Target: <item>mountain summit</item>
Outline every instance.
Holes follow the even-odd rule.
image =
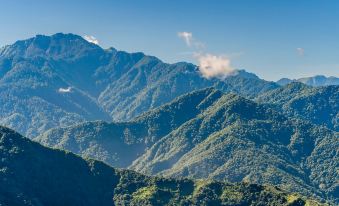
[[[58,33],[51,36],[39,35],[29,39],[15,42],[14,45],[6,46],[1,53],[1,56],[12,58],[23,58],[46,57],[56,59],[69,59],[82,56],[88,54],[103,53],[102,49],[98,46],[87,41],[80,36],[79,35]]]

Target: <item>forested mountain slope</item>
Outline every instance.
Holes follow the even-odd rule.
[[[114,166],[127,167],[137,171],[151,175],[161,175],[173,177],[209,178],[234,182],[245,181],[277,185],[289,191],[297,191],[305,194],[338,201],[337,171],[338,163],[338,133],[303,120],[286,116],[270,105],[260,104],[234,94],[224,94],[217,90],[210,88],[190,93],[179,97],[172,102],[144,114],[132,121],[124,123],[110,123],[96,122],[81,124],[69,127],[53,129],[35,139],[48,146],[66,149],[82,155],[101,159]],[[120,160],[129,164],[119,164]],[[122,126],[119,130],[115,129],[118,125]]]
[[[261,103],[265,103],[274,105],[275,107],[283,112],[288,116],[292,117],[296,117],[310,121],[316,124],[325,126],[336,131],[339,131],[339,86],[332,85],[332,86],[317,87],[315,88],[299,83],[294,82],[283,87],[264,93],[255,99]]]
[[[86,157],[92,157],[106,162],[115,167],[127,167],[148,148],[164,136],[174,130],[187,121],[197,116],[201,111],[210,106],[217,99],[224,95],[219,91],[210,88],[204,90],[198,91],[179,97],[170,103],[145,113],[134,120],[130,122],[122,123],[108,123],[101,121],[87,122],[63,128],[58,128],[52,129],[34,139],[45,145],[68,150]]]
[[[235,75],[222,80],[218,79],[207,79],[202,77],[197,66],[187,63],[166,64],[157,58],[140,53],[128,53],[111,48],[105,49],[88,42],[81,37],[73,34],[65,34],[60,33],[50,36],[37,35],[33,38],[17,42],[12,45],[6,46],[0,49],[0,104],[4,105],[0,110],[0,124],[9,126],[31,138],[51,128],[92,120],[130,120],[144,112],[168,102],[180,95],[198,89],[214,86],[224,91],[232,91],[250,97],[278,87],[276,83],[270,82],[260,79],[255,75],[241,70]]]
[[[212,205],[303,205],[310,204],[319,205],[314,201],[303,198],[296,194],[289,194],[271,186],[262,186],[254,184],[231,184],[209,181],[195,181],[184,179],[178,180],[144,176],[131,171],[114,169],[101,162],[93,160],[85,160],[71,153],[44,147],[30,140],[7,128],[0,127],[0,205],[23,206],[21,205],[34,206],[89,205]]]

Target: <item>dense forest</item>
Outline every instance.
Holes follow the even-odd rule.
[[[286,115],[269,104],[261,104],[234,94],[225,94],[212,88],[208,88],[190,93],[179,97],[173,101],[158,108],[145,113],[131,121],[123,123],[89,122],[63,128],[52,129],[34,139],[47,146],[69,150],[84,157],[91,157],[101,160],[114,167],[129,168],[150,175],[160,175],[172,177],[210,178],[232,182],[250,181],[262,184],[267,183],[279,186],[289,191],[298,192],[307,195],[314,195],[319,198],[337,200],[338,187],[336,183],[337,175],[338,157],[335,152],[339,148],[338,133],[325,127],[313,124],[309,121]]]
[[[315,201],[296,194],[287,193],[276,187],[245,183],[231,184],[206,180],[168,179],[157,177],[149,177],[127,170],[114,169],[99,161],[88,159],[83,159],[69,152],[47,148],[26,138],[7,128],[0,127],[0,156],[1,160],[0,171],[0,205],[22,206],[49,205],[162,205],[278,205],[303,205],[308,204],[321,205]]]

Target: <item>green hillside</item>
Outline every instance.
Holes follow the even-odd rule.
[[[101,120],[107,121],[116,120],[130,120],[144,112],[168,102],[185,93],[204,88],[214,86],[224,91],[231,91],[247,96],[252,97],[278,87],[276,83],[265,81],[243,70],[239,70],[237,74],[229,77],[224,80],[218,79],[207,79],[202,77],[196,65],[184,62],[172,64],[165,63],[155,57],[146,55],[140,52],[134,53],[129,53],[112,48],[104,49],[87,41],[78,35],[60,33],[50,36],[38,35],[30,39],[19,41],[0,49],[0,104],[4,106],[0,108],[0,124],[8,126],[22,133],[31,138],[36,136],[51,128],[58,127],[63,127],[86,121]]]
[[[7,128],[0,127],[0,205],[20,206],[24,205],[31,206],[46,205],[50,206],[73,205],[107,205],[304,205],[308,204],[319,205],[314,201],[305,199],[296,194],[288,194],[275,187],[252,184],[231,184],[209,181],[194,181],[186,179],[178,180],[144,176],[131,171],[114,169],[98,161],[89,159],[85,160],[71,153],[47,148],[26,138]]]
[[[125,123],[110,123],[96,122],[81,124],[69,127],[53,129],[35,139],[48,146],[70,150],[78,154],[99,159],[113,166],[128,168],[150,175],[163,175],[167,177],[181,177],[206,178],[236,182],[242,181],[276,185],[288,191],[301,193],[305,195],[314,195],[325,200],[338,201],[337,171],[338,163],[338,134],[324,127],[320,127],[303,120],[289,117],[281,113],[274,107],[257,103],[234,94],[223,94],[217,90],[210,88],[183,95],[170,103],[142,115],[133,121]],[[113,129],[120,125],[121,129]]]
[[[337,85],[328,86],[320,87],[313,87],[307,86],[301,83],[294,82],[285,86],[265,93],[257,97],[257,101],[262,103],[275,105],[277,109],[281,110],[283,112],[287,115],[291,117],[296,117],[310,121],[315,124],[322,125],[339,132],[339,86]]]

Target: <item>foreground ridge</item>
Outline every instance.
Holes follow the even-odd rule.
[[[303,198],[299,195],[286,193],[275,187],[244,183],[240,184],[230,184],[205,180],[195,181],[187,179],[174,180],[157,177],[148,177],[131,171],[112,168],[101,162],[90,159],[85,160],[69,152],[47,148],[26,138],[7,128],[0,127],[0,156],[1,160],[0,171],[0,205],[47,205],[51,206],[64,205],[178,205],[302,205],[319,205],[317,202]]]

